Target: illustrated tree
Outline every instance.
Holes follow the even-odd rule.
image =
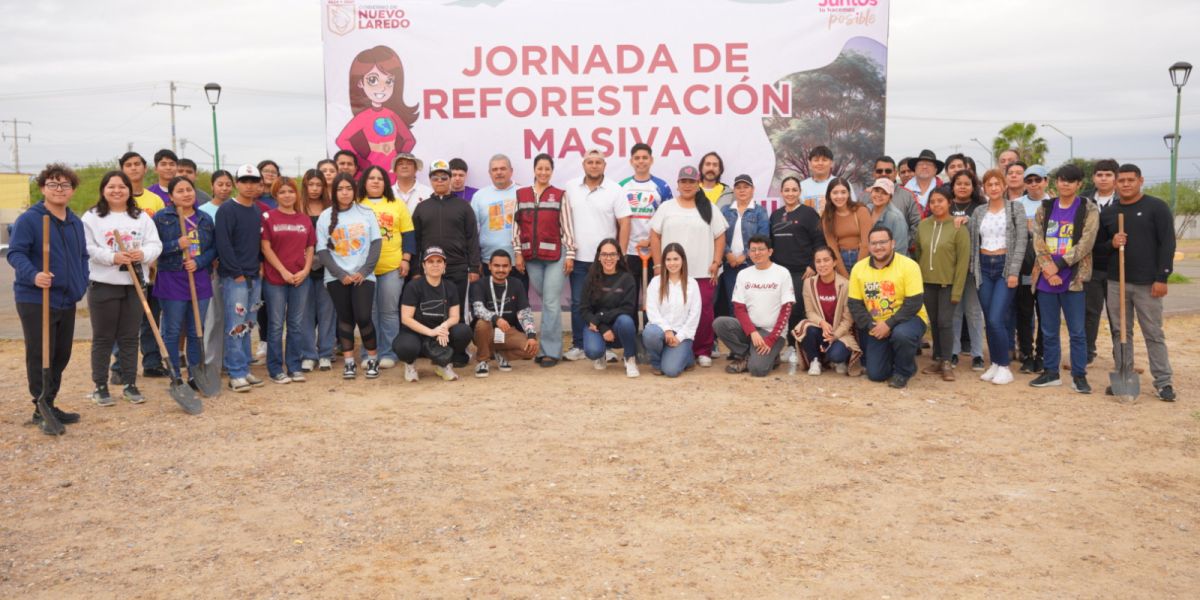
[[[993,155],[997,156],[1006,149],[1011,148],[1017,149],[1024,163],[1028,165],[1043,164],[1044,157],[1048,150],[1048,145],[1045,139],[1038,135],[1036,124],[1015,122],[1000,130],[998,135],[993,141]]]
[[[787,117],[769,117],[763,119],[764,129],[775,151],[776,166],[772,189],[777,189],[780,180],[789,175],[808,177],[807,155],[810,150],[819,145],[827,145],[836,157],[832,173],[860,184],[872,176],[873,159],[883,153],[884,141],[883,129],[885,101],[885,79],[881,65],[866,55],[853,51],[845,51],[830,64],[818,69],[791,74],[780,80],[789,82],[792,88],[792,115]]]

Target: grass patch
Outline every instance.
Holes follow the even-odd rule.
[[[1184,284],[1191,283],[1192,280],[1188,277],[1178,273],[1173,272],[1168,279],[1168,284]]]

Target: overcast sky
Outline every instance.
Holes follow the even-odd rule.
[[[212,80],[225,86],[219,107],[223,162],[227,165],[273,157],[290,174],[299,158],[305,168],[324,156],[320,2],[313,0],[102,1],[0,1],[0,119],[31,121],[21,127],[20,161],[23,172],[33,171],[52,160],[80,163],[112,159],[129,144],[146,155],[170,143],[169,108],[151,103],[168,101],[168,79],[180,82],[175,102],[191,105],[177,113],[177,137],[189,141],[181,153],[205,164],[212,149],[210,111],[201,87]],[[971,138],[989,143],[1001,126],[1016,120],[1053,124],[1074,137],[1075,156],[1137,161],[1151,182],[1168,178],[1169,156],[1161,137],[1172,130],[1175,97],[1166,68],[1180,59],[1200,65],[1200,47],[1194,34],[1200,7],[1194,0],[1119,1],[1115,0],[894,0],[889,41],[887,151],[898,158],[931,147],[940,157],[959,149],[987,165],[987,154]],[[1181,178],[1200,178],[1200,76],[1200,72],[1183,91]],[[1068,158],[1068,139],[1050,129],[1042,131],[1051,147],[1047,163],[1055,165]],[[11,140],[4,140],[0,171],[12,171]],[[1,124],[0,130],[11,137],[12,124]],[[468,43],[459,37],[447,43]]]

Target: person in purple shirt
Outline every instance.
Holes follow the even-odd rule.
[[[458,196],[468,202],[472,200],[474,195],[479,189],[465,185],[468,172],[468,165],[462,158],[453,158],[449,162],[451,172],[450,187],[451,193]]]
[[[154,167],[158,182],[146,188],[160,197],[167,208],[173,205],[167,189],[168,185],[177,175],[179,159],[175,153],[168,149],[161,149],[153,155]]]

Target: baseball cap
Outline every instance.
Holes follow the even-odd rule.
[[[734,183],[735,187],[738,183],[745,183],[751,186],[754,185],[751,177],[747,174],[740,174],[734,178]]]
[[[450,173],[450,167],[448,161],[441,159],[431,161],[429,175],[432,175],[437,172],[445,172],[448,176]]]
[[[695,181],[699,181],[700,177],[696,168],[692,166],[684,166],[679,171],[677,181],[688,180]]]
[[[243,179],[256,179],[261,180],[261,174],[257,167],[253,164],[243,164],[236,170],[235,177],[235,181],[239,181]]]
[[[1040,165],[1034,165],[1028,168],[1024,173],[1024,178],[1028,178],[1032,176],[1036,176],[1044,179],[1048,179],[1048,172],[1045,166],[1038,164]]]
[[[888,194],[891,195],[895,192],[895,184],[892,180],[885,178],[879,178],[872,184],[871,189],[880,188]]]
[[[445,254],[440,246],[429,246],[426,250],[423,256],[422,262],[426,262],[433,257],[441,257],[444,261],[446,257]]]

